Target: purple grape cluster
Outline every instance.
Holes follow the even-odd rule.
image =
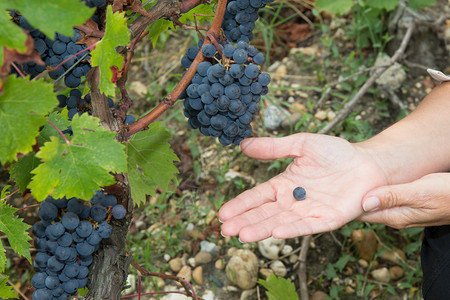
[[[267,73],[261,73],[260,66],[264,61],[264,56],[254,47],[243,41],[239,41],[236,47],[229,43],[220,46],[220,52],[213,44],[205,44],[201,50],[206,59],[198,65],[196,73],[183,94],[179,97],[184,99],[184,113],[188,120],[189,127],[193,129],[199,129],[202,134],[219,138],[220,143],[224,145],[234,144],[239,145],[241,141],[252,133],[252,128],[250,124],[253,120],[254,116],[259,110],[258,103],[263,95],[267,94],[270,77]],[[190,47],[181,61],[184,67],[188,68],[200,49],[195,47]],[[198,47],[201,47],[201,40]]]
[[[67,59],[69,60],[65,62],[56,70],[49,72],[49,76],[53,79],[57,79],[64,75],[64,81],[67,87],[71,88],[75,88],[79,86],[81,82],[81,77],[85,76],[91,68],[89,61],[90,55],[86,52],[81,53],[70,59],[68,58],[87,48],[85,44],[77,44],[82,36],[79,30],[74,28],[72,37],[68,37],[56,32],[53,40],[44,35],[41,31],[31,26],[24,17],[13,12],[11,14],[18,24],[24,29],[29,31],[33,39],[35,50],[40,54],[42,59],[46,65],[39,65],[32,62],[21,65],[22,70],[33,78],[47,69],[47,67],[55,67]]]
[[[86,6],[91,7],[101,7],[105,6],[107,1],[105,0],[84,0],[84,1],[86,5]]]
[[[259,9],[265,7],[267,3],[273,2],[273,0],[228,0],[227,6],[222,25],[226,37],[233,42],[245,41],[247,43],[253,39],[253,31],[255,27],[255,22],[259,17],[258,13]]]
[[[56,199],[49,197],[42,202],[38,211],[38,215],[41,220],[32,226],[32,231],[35,237],[34,244],[38,252],[35,257],[33,264],[36,271],[31,280],[32,286],[36,289],[33,293],[33,300],[66,299],[75,294],[77,290],[86,286],[88,281],[89,267],[93,260],[93,255],[98,249],[102,240],[110,237],[112,233],[112,226],[105,221],[107,216],[107,209],[122,206],[117,204],[117,199],[112,195],[106,195],[101,191],[97,191],[89,203],[77,198],[65,199]]]

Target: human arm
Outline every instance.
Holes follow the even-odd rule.
[[[333,230],[363,215],[361,200],[367,192],[377,187],[408,182],[430,173],[444,171],[450,168],[450,117],[450,83],[444,83],[432,91],[413,113],[376,136],[364,142],[352,144],[338,138],[309,134],[298,134],[283,138],[258,138],[243,140],[241,148],[246,155],[259,159],[270,159],[293,157],[293,161],[283,173],[239,195],[224,205],[219,212],[219,218],[224,222],[222,229],[223,235],[237,235],[245,242],[257,241],[272,236],[276,238],[287,238]],[[292,190],[297,186],[303,186],[307,193],[307,198],[299,202],[292,197]]]

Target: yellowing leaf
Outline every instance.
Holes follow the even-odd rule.
[[[6,5],[0,1],[0,29],[1,27],[0,34],[0,45],[8,47],[10,49],[15,49],[21,52],[26,52],[25,41],[27,36],[19,26],[11,21],[9,14],[6,10]],[[0,58],[0,64],[4,61]]]
[[[0,95],[0,163],[4,164],[8,162],[16,160],[16,154],[21,153],[26,154],[32,150],[32,146],[36,143],[35,137],[39,134],[39,128],[47,122],[45,117],[58,103],[56,96],[53,91],[53,85],[46,83],[42,80],[35,81],[31,81],[10,75],[5,83],[3,95]]]
[[[29,249],[31,246],[28,241],[31,240],[27,232],[31,226],[25,223],[14,214],[18,210],[2,201],[0,201],[0,231],[6,234],[10,245],[13,250],[20,255],[25,257],[29,261],[31,262],[31,258]],[[2,243],[0,241],[0,271],[4,271],[6,260],[5,250]]]
[[[108,6],[106,16],[106,26],[105,33],[102,39],[91,54],[92,56],[92,66],[99,66],[100,70],[100,80],[99,89],[107,96],[115,96],[115,86],[112,81],[113,79],[113,72],[111,68],[115,67],[116,73],[122,69],[124,62],[124,57],[116,52],[116,46],[125,45],[130,41],[130,35],[126,23],[125,13],[120,13],[118,12],[113,14],[111,6]]]
[[[172,162],[178,161],[178,158],[170,148],[168,141],[171,137],[166,128],[157,123],[149,124],[149,129],[136,133],[126,145],[128,157],[128,177],[130,184],[131,194],[134,201],[137,205],[144,204],[147,195],[155,195],[157,188],[166,189],[175,176],[179,172]]]
[[[67,143],[54,136],[50,136],[50,142],[46,142],[36,155],[43,162],[32,171],[34,175],[29,186],[34,196],[38,201],[42,201],[50,195],[57,199],[65,196],[68,198],[75,197],[87,200],[91,198],[95,190],[99,190],[101,186],[107,186],[116,182],[111,172],[126,172],[127,168],[126,157],[124,150],[124,146],[115,140],[115,134],[99,126],[99,120],[86,114],[80,116],[76,115],[72,120],[71,124],[73,132],[73,138]]]

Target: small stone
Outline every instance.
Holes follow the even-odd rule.
[[[246,249],[239,249],[230,259],[226,267],[226,274],[229,280],[234,284],[238,286],[242,289],[249,289],[253,288],[256,284],[258,277],[258,259],[255,254],[251,251]]]
[[[181,268],[182,263],[181,258],[177,257],[177,258],[172,259],[169,261],[169,265],[170,269],[174,272],[179,272]]]
[[[283,256],[285,255],[288,255],[292,253],[293,249],[293,247],[289,245],[286,245],[282,248],[281,253]]]
[[[294,113],[301,113],[299,114],[306,112],[307,112],[307,110],[306,106],[300,103],[296,102],[292,104],[290,108],[290,111]]]
[[[216,211],[214,210],[210,210],[206,216],[206,224],[210,225],[212,221],[213,221],[216,216]]]
[[[140,97],[142,97],[148,94],[148,88],[146,85],[139,81],[132,81],[130,85],[131,92],[133,92]]]
[[[165,286],[165,282],[164,279],[163,279],[159,277],[156,278],[156,282],[155,286],[159,288],[157,289],[160,289],[164,287]]]
[[[329,295],[322,291],[318,291],[314,292],[310,298],[310,300],[325,300],[328,296]]]
[[[189,297],[188,297],[182,294],[178,294],[172,293],[173,294],[169,294],[161,298],[161,300],[189,300],[193,298]]]
[[[328,121],[332,121],[336,116],[336,113],[334,111],[330,111],[327,113],[327,117]]]
[[[256,290],[257,289],[252,289],[250,290],[245,290],[241,293],[240,300],[245,300],[249,299],[255,294]]]
[[[386,86],[394,91],[400,88],[403,84],[406,79],[406,73],[400,64],[396,62],[387,69],[376,81],[377,85]],[[374,65],[375,67],[385,65],[390,65],[390,57],[386,55],[380,54],[377,58]]]
[[[283,248],[285,244],[285,240],[283,239],[275,239],[271,237],[264,240],[258,242],[258,248],[260,252],[264,257],[272,260],[278,258],[278,255]]]
[[[209,290],[206,290],[204,294],[202,295],[202,299],[205,300],[215,300],[216,298],[213,291]]]
[[[351,294],[353,294],[355,291],[352,287],[348,286],[345,287],[345,292]]]
[[[396,280],[402,278],[404,275],[404,269],[402,267],[398,266],[393,266],[389,268],[390,279],[392,280]]]
[[[282,277],[286,276],[287,272],[287,270],[283,263],[279,260],[275,260],[270,264],[270,268],[274,273],[276,275]]]
[[[164,254],[164,259],[167,263],[171,258],[169,254]]]
[[[274,76],[274,80],[280,80],[284,78],[287,74],[287,69],[286,65],[282,64],[283,65],[278,66],[275,72]]]
[[[215,268],[219,270],[223,270],[225,268],[225,264],[223,259],[218,259],[215,263]]]
[[[205,251],[209,253],[214,257],[215,256],[219,253],[219,249],[216,244],[204,240],[200,242],[200,249],[201,251]]]
[[[265,279],[266,279],[271,275],[275,273],[270,269],[266,268],[261,268],[259,271],[260,275]]]
[[[124,290],[124,293],[127,294],[131,294],[135,291],[136,283],[136,276],[132,274],[128,274],[126,282],[126,285],[129,286],[128,288]]]
[[[294,103],[295,102],[295,98],[292,96],[291,95],[288,99],[288,103]]]
[[[188,259],[187,262],[191,267],[196,267],[197,265],[194,257],[192,257]]]
[[[364,268],[367,268],[369,265],[367,261],[363,259],[359,259],[358,262],[359,265]]]
[[[317,119],[321,121],[324,121],[327,117],[327,112],[322,110],[320,110],[313,116]]]
[[[178,272],[177,276],[183,278],[187,281],[190,282],[192,277],[191,267],[190,267],[187,265],[186,265],[181,268],[182,269]]]
[[[290,114],[287,110],[278,106],[273,105],[269,105],[264,111],[264,124],[267,129],[271,130],[275,130],[279,128],[281,124]]]
[[[292,128],[301,120],[302,116],[300,113],[293,113],[293,114],[284,119],[280,126],[284,129],[288,130],[291,128]]]
[[[296,263],[298,261],[299,257],[298,255],[294,254],[293,254],[289,256],[289,262],[292,264]]]
[[[385,267],[378,269],[372,271],[371,274],[373,278],[377,281],[383,282],[385,283],[389,282],[390,278],[389,270]]]
[[[193,280],[198,284],[201,285],[203,284],[203,270],[202,266],[198,266],[193,270],[192,275]]]
[[[372,231],[366,231],[362,229],[358,229],[353,231],[351,235],[351,239],[355,245],[359,253],[360,257],[367,261],[371,261],[373,258],[377,250],[377,246],[378,242],[377,242],[375,233]]]
[[[237,287],[230,285],[225,287],[222,289],[226,292],[236,292],[240,290]]]
[[[195,261],[196,265],[206,264],[212,261],[212,257],[211,254],[205,251],[199,251],[195,256]]]
[[[403,260],[404,261],[406,260],[406,256],[404,252],[400,249],[396,248],[395,247],[393,252],[389,250],[383,253],[380,257],[385,260],[391,262],[395,264],[399,264],[399,260]]]
[[[235,255],[238,249],[239,248],[233,247],[232,247],[227,250],[227,254],[228,256],[232,256]]]

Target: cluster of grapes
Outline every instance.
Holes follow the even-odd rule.
[[[106,5],[106,0],[84,0],[84,1],[86,5],[86,6],[91,7],[102,7]]]
[[[86,205],[84,201],[76,198],[66,199],[56,199],[49,197],[41,203],[38,214],[41,220],[33,225],[32,230],[35,237],[34,244],[38,252],[35,257],[33,264],[36,271],[31,280],[32,286],[36,289],[33,293],[33,300],[66,299],[75,294],[77,290],[86,286],[88,281],[88,268],[93,260],[93,255],[98,249],[101,241],[110,237],[112,233],[112,227],[106,220],[108,213],[108,208],[112,207],[112,214],[115,219],[125,218],[126,210],[122,205],[118,204],[115,195],[106,195],[101,191],[97,191],[90,201],[92,205]]]
[[[194,129],[199,129],[202,134],[219,138],[220,143],[224,145],[234,144],[239,145],[241,141],[252,133],[251,123],[255,114],[259,111],[258,104],[262,95],[267,94],[270,77],[267,73],[261,73],[260,66],[264,61],[264,56],[254,47],[243,41],[239,41],[236,47],[229,43],[220,46],[220,52],[213,44],[206,44],[201,48],[202,54],[208,59],[199,64],[196,73],[184,93],[180,98],[184,98],[184,113],[188,120],[188,125]],[[190,47],[187,51],[187,55],[182,58],[182,65],[187,69],[199,51],[198,47]]]
[[[259,9],[265,7],[267,3],[274,1],[272,0],[228,0],[227,6],[222,25],[226,37],[233,42],[243,41],[248,42],[253,39],[253,30],[255,27],[255,21],[259,18],[258,13]]]
[[[82,36],[79,30],[74,28],[72,37],[68,37],[58,33],[55,34],[55,39],[53,40],[44,35],[41,31],[31,26],[24,17],[13,12],[11,12],[12,15],[23,29],[28,30],[34,41],[34,48],[40,55],[46,66],[39,65],[32,62],[22,65],[23,71],[28,74],[33,78],[47,69],[47,67],[55,67],[67,59],[86,48],[86,44],[77,44]],[[53,71],[49,72],[49,76],[55,80],[65,74],[64,81],[66,85],[71,88],[75,88],[79,86],[81,82],[81,77],[86,75],[91,67],[88,61],[90,57],[87,51],[70,59],[57,69]]]

